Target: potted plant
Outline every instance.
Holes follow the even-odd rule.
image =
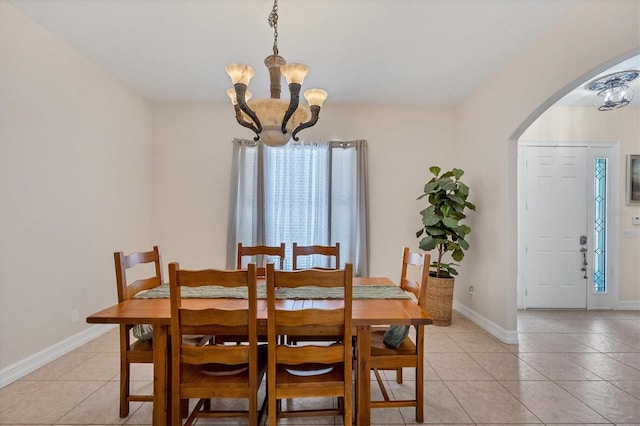
[[[445,254],[449,252],[453,261],[461,262],[469,245],[465,238],[471,231],[470,227],[460,222],[466,218],[465,209],[475,210],[475,205],[466,200],[470,190],[460,179],[465,171],[455,168],[441,174],[441,167],[433,166],[428,169],[434,176],[425,184],[423,192],[417,199],[427,198],[429,206],[420,212],[422,219],[422,227],[416,234],[417,238],[421,238],[418,246],[425,251],[437,250],[437,256],[430,266],[431,270],[426,290],[427,300],[427,309],[436,325],[450,325],[451,318],[454,278],[458,273],[455,267],[459,264],[443,261]]]

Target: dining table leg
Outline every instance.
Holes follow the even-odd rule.
[[[168,368],[167,364],[168,336],[168,326],[154,325],[153,343],[153,371],[154,369],[153,390],[154,397],[153,406],[153,416],[152,425],[169,425],[170,416],[168,416],[169,409],[169,405],[167,389],[167,374]]]
[[[357,327],[357,367],[358,365],[356,385],[357,386],[356,417],[356,425],[361,426],[370,425],[370,369],[371,337],[371,327],[368,325],[361,325]]]

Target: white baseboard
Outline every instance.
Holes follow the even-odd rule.
[[[504,343],[509,344],[518,344],[518,334],[517,330],[507,330],[503,328],[474,311],[470,309],[466,306],[459,303],[454,300],[453,307],[456,311]]]
[[[0,371],[0,388],[1,388],[19,379],[90,341],[110,330],[117,326],[115,325],[94,325],[80,332],[22,360],[1,370]]]
[[[640,310],[640,301],[619,301],[616,305],[615,310]]]

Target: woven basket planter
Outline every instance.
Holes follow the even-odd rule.
[[[447,326],[451,324],[453,296],[454,282],[454,278],[440,278],[429,276],[426,291],[426,309],[432,318],[434,326]]]

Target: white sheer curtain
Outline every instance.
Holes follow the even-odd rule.
[[[368,237],[366,141],[336,142],[291,143],[284,147],[273,148],[251,141],[235,139],[234,147],[227,256],[227,268],[235,268],[237,243],[241,242],[246,245],[266,244],[273,245],[286,244],[286,256],[283,268],[292,269],[292,243],[296,241],[300,245],[332,245],[339,241],[341,245],[341,263],[352,262],[357,276],[368,276]],[[301,258],[301,267],[312,260]],[[322,259],[314,259],[316,265]]]
[[[296,242],[300,245],[331,245],[329,230],[329,143],[299,143],[277,148],[265,147],[264,165],[265,185],[264,209],[265,227],[268,231],[266,240],[268,245],[278,245],[283,242],[287,245],[283,269],[292,269],[292,243]],[[303,263],[309,259],[301,259],[301,267],[310,266]]]

